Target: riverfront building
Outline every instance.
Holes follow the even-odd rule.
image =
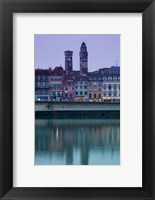
[[[74,51],[68,50],[64,52],[65,56],[65,71],[62,66],[53,68],[53,70],[49,68],[45,70],[41,69],[35,69],[35,100],[67,101],[95,101],[99,102],[106,101],[120,101],[120,66],[113,66],[109,68],[101,68],[98,70],[92,72],[88,72],[88,53],[86,44],[83,42],[81,45],[79,55],[79,71],[73,70],[73,61],[72,57]]]
[[[35,69],[35,100],[39,100],[41,101],[46,100],[50,100],[50,86],[49,77],[51,72],[50,69]]]
[[[50,73],[49,77],[50,93],[50,99],[57,101],[62,101],[63,93],[63,83],[62,85],[64,75],[64,71],[62,67],[55,67],[55,69]]]
[[[75,81],[73,76],[71,75],[66,75],[63,82],[63,99],[67,101],[74,101],[75,97]]]
[[[89,77],[80,75],[76,77],[75,80],[75,86],[76,84],[75,88],[76,92],[75,101],[87,101],[88,99],[88,78]]]

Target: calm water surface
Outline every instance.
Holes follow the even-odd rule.
[[[120,165],[120,119],[35,119],[35,164],[38,165]]]

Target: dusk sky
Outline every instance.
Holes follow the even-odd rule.
[[[65,61],[64,51],[68,50],[72,50],[73,52],[73,70],[79,70],[79,54],[81,43],[84,42],[86,43],[88,54],[88,72],[92,71],[105,67],[110,67],[114,65],[120,65],[120,35],[116,35],[94,34],[96,35],[87,34],[83,35],[83,34],[74,35],[64,34],[35,34],[34,39],[34,52],[35,56],[34,61],[35,68],[46,68],[48,69],[49,67],[53,68],[56,66],[61,66],[65,69],[64,65],[65,65],[64,61]]]

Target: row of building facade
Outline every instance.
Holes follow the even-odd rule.
[[[65,71],[61,66],[55,67],[54,69],[48,68],[50,69],[35,69],[35,100],[38,101],[85,101],[120,101],[120,66],[113,66],[109,68],[102,68],[97,71],[92,72],[88,72],[88,55],[87,48],[84,42],[81,45],[79,56],[80,56],[80,71],[73,71],[72,60],[73,51],[65,51]]]
[[[62,67],[56,67],[52,72],[51,69],[36,69],[35,72],[35,95],[36,101],[39,100],[39,101],[44,100],[61,101],[65,100],[66,101],[109,101],[119,101],[120,97],[120,77],[119,73],[113,73],[105,75],[100,74],[99,72],[90,73],[89,72],[87,76],[83,76],[77,73],[77,71],[71,75],[65,75],[64,71]],[[112,67],[108,70],[115,68],[119,68],[117,67]]]

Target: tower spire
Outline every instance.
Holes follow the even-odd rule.
[[[80,74],[82,75],[86,75],[88,71],[88,56],[87,47],[85,43],[83,41],[80,48],[79,57],[80,55]]]
[[[73,62],[72,61],[73,51],[68,50],[64,52],[65,56],[65,69],[66,75],[71,74],[73,70]]]

